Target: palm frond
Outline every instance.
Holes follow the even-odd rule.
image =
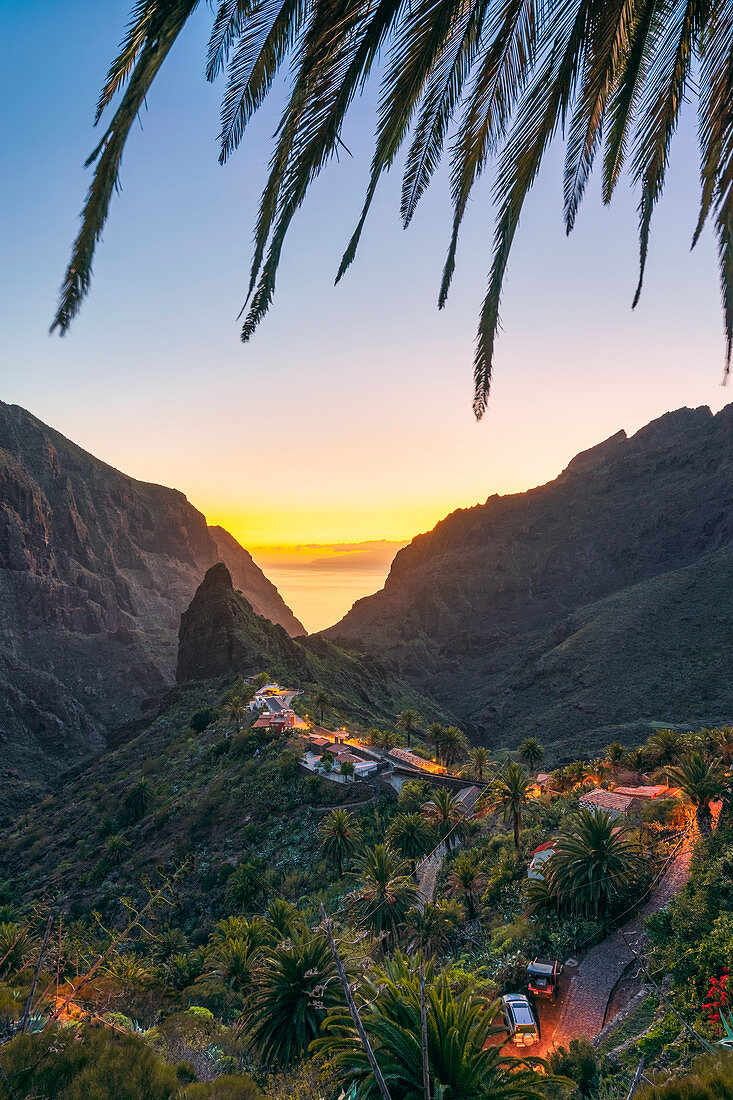
[[[97,161],[81,218],[81,226],[73,247],[72,255],[61,290],[60,301],[51,329],[65,333],[89,290],[94,252],[105,225],[112,195],[117,187],[121,159],[129,132],[155,77],[191,13],[199,0],[174,0],[168,6],[163,24],[155,26],[154,36],[146,41],[133,68],[125,94],[103,138],[87,161],[87,166]]]

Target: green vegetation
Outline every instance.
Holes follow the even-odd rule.
[[[179,689],[143,734],[93,762],[58,795],[33,809],[0,840],[0,1066],[11,1082],[8,1100],[93,1095],[112,1100],[121,1061],[131,1066],[124,1085],[131,1095],[279,1100],[376,1097],[374,1076],[351,1017],[327,932],[333,929],[335,947],[393,1099],[411,1100],[422,1077],[420,971],[424,964],[428,1059],[433,1096],[566,1099],[574,1091],[593,1100],[620,1100],[642,1052],[653,1066],[686,1069],[696,1052],[671,1007],[712,1043],[728,1006],[727,975],[733,964],[733,793],[723,759],[728,735],[710,730],[680,740],[657,731],[643,750],[646,766],[690,776],[684,802],[658,798],[624,822],[578,805],[579,795],[611,774],[626,778],[626,750],[611,746],[605,760],[577,760],[556,771],[555,790],[540,795],[521,766],[507,755],[501,767],[479,752],[468,766],[471,782],[479,765],[491,780],[473,815],[453,790],[425,779],[406,780],[398,797],[360,782],[336,783],[301,770],[302,740],[253,728],[254,714],[238,709],[249,685],[235,682]],[[650,922],[650,969],[671,981],[669,1010],[653,997],[630,1019],[618,1068],[578,1041],[552,1054],[548,1077],[514,1059],[504,1039],[496,998],[525,988],[526,963],[535,955],[561,959],[603,938],[664,865],[686,821],[719,794],[723,806],[714,831],[702,831],[688,887]],[[28,1032],[17,1036],[49,913],[52,921]],[[414,866],[447,837],[446,853],[427,866],[436,887],[431,901],[421,897]],[[539,880],[526,878],[533,849],[550,838],[556,843]],[[209,709],[211,720],[196,733],[190,715]],[[431,731],[437,751],[449,727]]]

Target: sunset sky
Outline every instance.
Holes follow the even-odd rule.
[[[335,621],[357,596],[380,586],[394,549],[456,507],[474,504],[495,492],[518,491],[556,476],[574,454],[624,427],[629,432],[672,407],[706,404],[718,410],[732,395],[721,387],[723,347],[715,253],[709,234],[689,253],[698,202],[694,119],[687,117],[673,153],[669,188],[654,225],[645,294],[635,314],[629,309],[636,278],[636,198],[626,190],[605,210],[593,186],[573,236],[566,239],[561,221],[562,163],[557,151],[531,197],[510,265],[490,411],[479,425],[471,413],[473,339],[490,256],[493,214],[486,184],[479,190],[463,234],[453,296],[443,314],[434,307],[449,229],[447,176],[442,172],[407,234],[400,232],[397,173],[378,198],[356,265],[337,289],[332,285],[339,258],[359,212],[369,165],[376,93],[373,87],[354,108],[344,140],[353,154],[323,174],[287,241],[274,307],[252,342],[240,345],[237,320],[246,283],[253,223],[278,105],[270,104],[229,166],[218,166],[215,141],[221,85],[207,86],[202,67],[211,10],[204,4],[163,71],[123,162],[122,185],[97,259],[92,295],[64,341],[47,333],[86,184],[83,162],[95,142],[91,123],[97,92],[127,19],[129,0],[0,0],[0,79],[3,99],[0,189],[3,217],[1,398],[22,405],[95,454],[137,478],[179,487],[212,522],[223,524],[255,554],[310,629]],[[334,546],[370,542],[357,555]]]

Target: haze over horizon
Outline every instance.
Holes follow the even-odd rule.
[[[572,236],[566,240],[561,217],[562,174],[556,154],[530,199],[509,269],[492,400],[483,423],[473,422],[471,364],[477,306],[484,292],[493,215],[486,188],[481,188],[462,238],[454,293],[442,315],[434,305],[449,229],[446,172],[441,172],[409,232],[397,237],[398,175],[379,195],[357,262],[336,290],[331,283],[358,212],[370,158],[375,89],[355,104],[347,137],[352,156],[326,172],[298,218],[286,249],[273,311],[248,347],[240,345],[236,318],[244,291],[252,230],[277,104],[266,106],[233,162],[219,169],[215,144],[220,86],[208,87],[202,75],[208,14],[202,9],[168,61],[122,164],[123,194],[117,198],[96,260],[93,292],[65,341],[46,335],[89,175],[81,168],[96,139],[91,123],[96,94],[127,19],[129,0],[111,0],[103,9],[87,0],[6,0],[0,10],[1,79],[7,102],[21,82],[26,92],[1,122],[6,171],[0,179],[0,197],[7,212],[3,297],[4,348],[1,397],[24,407],[103,460],[140,479],[180,488],[210,521],[230,530],[265,568],[310,630],[331,624],[359,597],[382,586],[393,550],[332,569],[335,545],[383,542],[399,546],[458,507],[471,506],[493,494],[524,490],[555,477],[573,456],[624,427],[629,434],[671,408],[707,404],[716,412],[731,396],[721,385],[723,350],[714,244],[708,232],[690,254],[698,187],[693,118],[683,119],[667,191],[655,218],[645,291],[636,313],[628,308],[636,279],[636,197],[625,190],[604,210],[594,185]],[[34,80],[23,73],[32,56]]]

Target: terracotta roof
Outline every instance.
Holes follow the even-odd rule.
[[[633,797],[624,794],[620,794],[615,791],[608,791],[601,789],[594,789],[582,795],[579,801],[581,805],[590,806],[597,806],[603,809],[613,810],[623,813],[627,812],[635,800]]]
[[[634,798],[650,799],[674,793],[673,790],[663,785],[650,785],[646,786],[636,787],[617,786],[614,793],[625,795]]]
[[[530,857],[533,857],[537,854],[546,850],[554,849],[555,845],[555,841],[551,840],[540,845],[533,850]]]

